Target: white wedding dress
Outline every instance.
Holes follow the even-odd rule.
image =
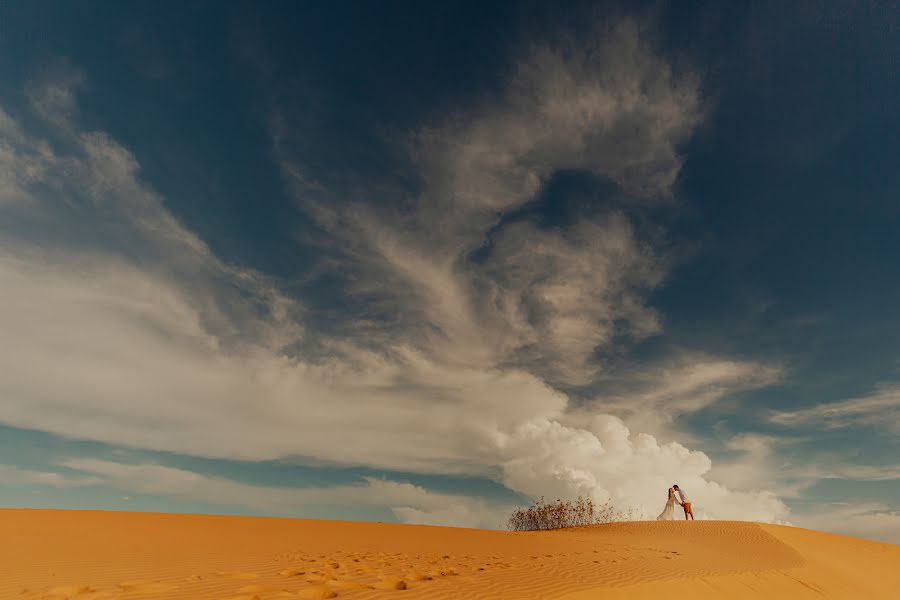
[[[676,501],[674,493],[673,495],[669,496],[664,509],[662,513],[657,517],[657,520],[675,520],[675,507]]]

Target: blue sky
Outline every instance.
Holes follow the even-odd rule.
[[[674,481],[688,489],[699,516],[784,522],[900,543],[900,211],[898,43],[890,3],[721,6],[706,2],[602,4],[462,3],[437,7],[410,3],[282,4],[22,2],[0,7],[0,331],[0,505],[261,514],[497,527],[511,507],[534,498],[586,495],[655,517]]]

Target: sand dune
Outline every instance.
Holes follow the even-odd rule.
[[[541,599],[646,598],[689,593],[691,598],[897,598],[900,587],[900,547],[795,528],[736,522],[637,522],[552,532],[516,533],[386,524],[259,518],[80,511],[0,510],[0,529],[4,533],[0,553],[0,599],[197,599],[266,600],[280,598],[328,598]]]

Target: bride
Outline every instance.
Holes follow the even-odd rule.
[[[663,512],[657,517],[657,520],[674,520],[674,508],[677,501],[674,489],[670,487],[668,490],[668,498]]]

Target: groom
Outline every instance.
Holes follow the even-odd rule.
[[[672,487],[676,493],[680,498],[679,504],[683,507],[686,521],[690,515],[690,520],[694,520],[694,516],[692,512],[691,502],[687,497],[683,490],[682,491],[676,483]]]

